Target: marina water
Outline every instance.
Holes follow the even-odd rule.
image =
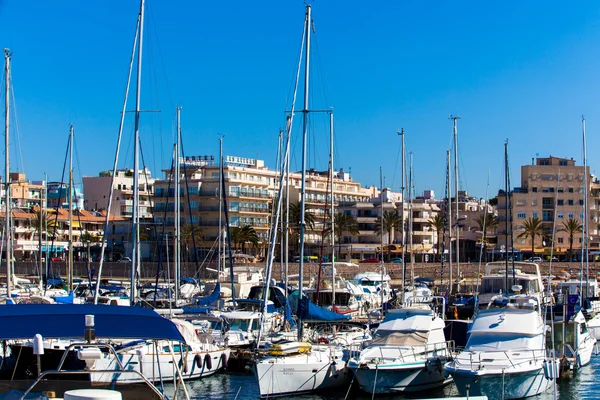
[[[199,380],[188,382],[187,386],[192,399],[219,399],[223,400],[236,399],[240,400],[259,399],[258,385],[254,376],[249,373],[225,374],[218,374]],[[561,400],[600,399],[600,386],[597,382],[600,376],[600,355],[594,355],[590,364],[580,369],[577,374],[558,382],[557,389],[557,398]],[[388,395],[375,397],[387,400],[395,399],[436,398],[458,396],[458,392],[452,383],[442,390],[425,392],[412,397]],[[347,391],[326,392],[315,394],[293,396],[296,400],[331,400],[344,399]],[[349,399],[370,400],[372,395],[360,392],[357,388],[353,388],[347,398]],[[552,389],[541,395],[530,398],[538,400],[550,400],[554,399]]]

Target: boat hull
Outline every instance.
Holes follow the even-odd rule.
[[[383,394],[405,392],[415,392],[442,387],[452,381],[444,375],[443,364],[430,364],[420,362],[410,366],[404,365],[395,367],[391,366],[375,367],[372,363],[367,367],[363,367],[353,368],[356,379],[361,389],[368,393]]]
[[[276,357],[269,358],[255,364],[253,369],[258,381],[261,398],[279,396],[287,396],[340,387],[348,387],[351,382],[351,372],[342,360],[332,360],[328,357],[324,357],[320,360],[315,360],[309,355],[297,355],[299,356]]]
[[[487,396],[489,400],[502,399],[519,399],[534,396],[542,393],[550,387],[551,381],[546,378],[542,367],[531,371],[512,373],[480,373],[480,371],[463,371],[459,370],[450,372],[461,396],[467,396],[467,385],[469,385],[468,392],[468,396]]]
[[[173,364],[174,360],[178,363],[184,380],[191,380],[209,376],[226,367],[230,352],[229,348],[206,352],[192,352],[182,355],[176,352],[174,357],[170,354],[148,354],[126,354],[120,355],[121,361],[125,369],[137,371],[153,382],[178,380],[176,369]],[[94,373],[93,370],[113,370],[118,368],[114,357],[106,355],[103,359],[95,361],[93,368],[90,372],[90,381],[101,383],[140,383],[144,381],[137,374],[106,373]]]

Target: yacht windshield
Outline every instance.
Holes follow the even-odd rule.
[[[486,334],[482,335],[472,335],[467,342],[466,349],[472,351],[489,351],[522,350],[538,350],[542,348],[542,345],[536,337],[525,337],[521,335],[503,335]]]

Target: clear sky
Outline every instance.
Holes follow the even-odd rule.
[[[503,143],[508,138],[512,186],[519,186],[520,167],[537,155],[571,157],[582,163],[581,115],[587,118],[588,162],[592,171],[600,174],[600,135],[600,1],[392,1],[316,0],[312,2],[315,27],[310,108],[335,108],[335,168],[351,169],[352,177],[364,185],[379,184],[379,166],[383,168],[386,186],[399,190],[400,176],[398,128],[405,128],[407,151],[412,151],[416,193],[431,188],[443,198],[446,152],[452,144],[452,124],[447,115],[461,115],[458,125],[461,188],[478,197],[485,197],[489,173],[489,198],[503,186]],[[170,165],[175,107],[181,104],[185,155],[217,155],[219,134],[224,134],[224,154],[263,159],[274,169],[279,129],[283,128],[298,57],[305,11],[303,1],[280,0],[246,1],[147,0],[142,96],[142,109],[161,111],[142,115],[141,133],[146,163],[155,175]],[[24,171],[30,179],[60,180],[70,122],[76,127],[76,179],[112,168],[120,115],[139,2],[132,0],[82,1],[0,0],[0,45],[11,49],[16,118],[11,135],[13,168]],[[326,169],[328,153],[328,123],[324,115],[315,115],[311,121],[309,167]],[[128,114],[119,167],[132,167],[132,114]],[[293,169],[300,170],[299,131],[295,128]],[[133,95],[128,108],[133,109]]]

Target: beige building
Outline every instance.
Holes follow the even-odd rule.
[[[90,211],[105,210],[108,208],[108,199],[112,183],[113,191],[113,198],[111,204],[110,214],[115,217],[132,218],[133,196],[133,169],[122,169],[117,171],[113,183],[112,171],[106,171],[102,172],[96,177],[83,177],[85,209]],[[144,169],[139,172],[139,188],[140,201],[139,208],[140,218],[145,219],[151,219],[153,206],[152,202],[154,189],[154,179],[148,169]]]
[[[600,183],[589,172],[589,168],[584,172],[584,167],[575,165],[575,160],[550,156],[546,158],[537,158],[534,164],[521,166],[521,186],[514,189],[512,193],[512,224],[514,249],[522,251],[525,257],[531,257],[531,238],[517,238],[525,230],[523,223],[533,217],[537,217],[542,221],[546,234],[542,237],[536,237],[534,255],[549,257],[552,244],[552,232],[555,228],[554,255],[561,259],[565,258],[569,247],[569,238],[567,233],[559,230],[563,227],[563,222],[573,219],[583,224],[584,218],[584,193],[588,194],[589,214],[590,250],[597,249],[600,241],[598,235],[598,210],[600,206]],[[506,243],[507,238],[505,226],[506,216],[506,197],[503,190],[498,195],[498,213],[499,225],[497,230],[499,243],[509,249],[511,245]],[[573,248],[580,254],[581,248],[581,232],[574,236]],[[588,189],[584,188],[584,173],[588,175]],[[509,234],[511,229],[509,218]]]

